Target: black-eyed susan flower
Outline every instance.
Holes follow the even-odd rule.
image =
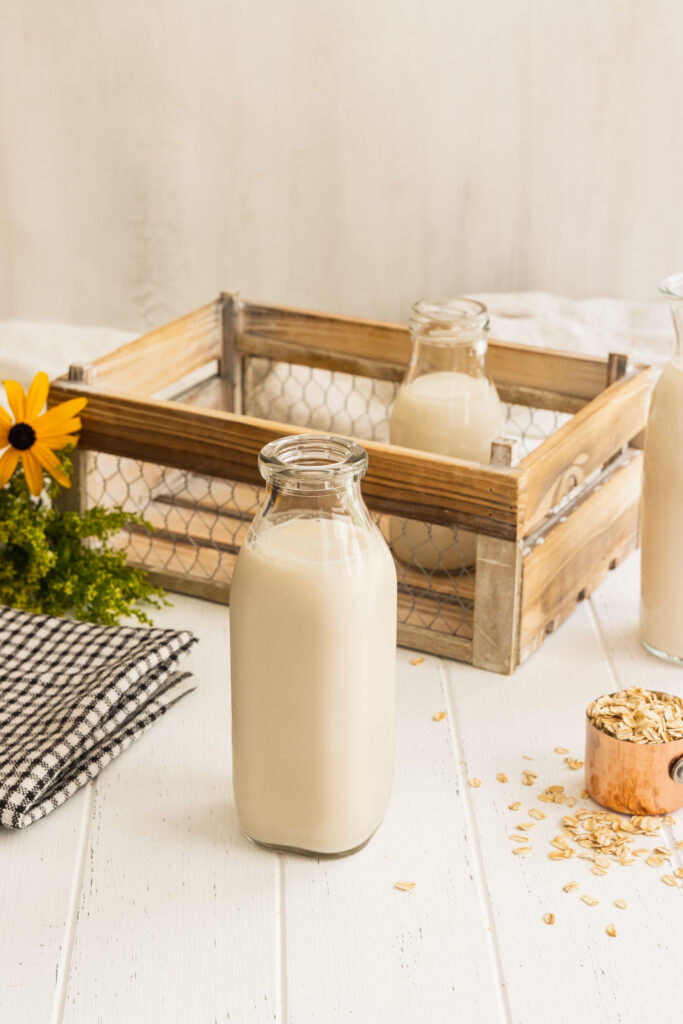
[[[8,401],[15,420],[0,406],[0,450],[5,449],[0,457],[0,488],[7,483],[21,458],[23,470],[29,489],[33,495],[39,495],[43,488],[43,468],[63,486],[70,487],[70,481],[61,468],[54,452],[77,440],[74,434],[82,427],[78,414],[88,402],[86,398],[76,398],[60,404],[41,414],[46,401],[49,388],[49,380],[46,373],[38,372],[26,394],[18,382],[7,380],[3,381]]]

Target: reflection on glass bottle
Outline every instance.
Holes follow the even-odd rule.
[[[641,513],[641,636],[643,644],[650,652],[666,659],[683,663],[683,272],[666,279],[659,288],[669,299],[676,332],[676,345],[673,357],[662,373],[654,390],[645,434],[643,491]]]
[[[481,303],[465,298],[424,300],[415,304],[411,320],[412,354],[409,370],[399,390],[390,421],[390,440],[394,444],[483,463],[490,463],[491,442],[502,432],[502,407],[494,385],[486,376],[485,363],[488,327],[487,310]],[[476,561],[476,533],[392,517],[389,521],[389,539],[394,554],[403,561],[428,570],[457,570]]]
[[[382,535],[372,521],[361,496],[360,481],[367,467],[367,453],[359,444],[341,438],[305,435],[283,438],[266,446],[259,455],[259,469],[266,482],[265,502],[250,529],[237,561],[230,594],[233,778],[236,809],[245,832],[253,841],[271,847],[321,855],[339,855],[360,848],[380,825],[389,797],[392,779],[397,582],[394,563]]]

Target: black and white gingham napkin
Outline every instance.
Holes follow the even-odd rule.
[[[173,704],[193,688],[187,683],[189,674],[175,671],[178,661],[198,639],[189,632],[151,628],[107,627],[23,612],[0,606],[0,826],[21,829],[52,811],[97,774]]]

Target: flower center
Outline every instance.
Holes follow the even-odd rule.
[[[36,435],[33,427],[26,423],[18,422],[11,427],[8,433],[8,438],[9,442],[13,448],[20,451],[24,451],[30,449],[36,440]]]

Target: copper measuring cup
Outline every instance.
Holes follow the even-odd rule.
[[[661,743],[641,744],[618,739],[595,727],[586,716],[585,785],[590,796],[598,803],[614,811],[632,814],[666,814],[683,807],[683,739]]]

